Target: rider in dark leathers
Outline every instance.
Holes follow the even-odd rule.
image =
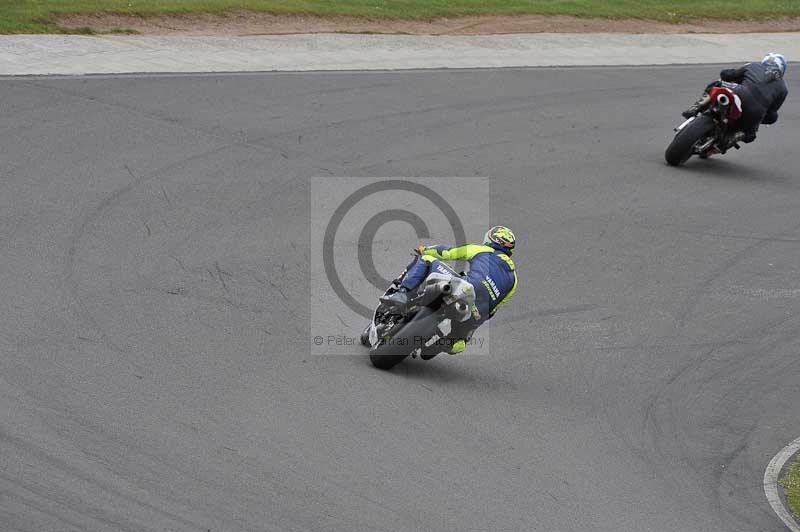
[[[759,63],[749,63],[737,69],[725,69],[720,72],[720,81],[713,82],[706,89],[706,93],[713,86],[725,86],[732,89],[741,99],[743,114],[738,123],[742,135],[739,139],[746,143],[752,142],[755,138],[760,124],[774,124],[778,118],[778,111],[784,102],[788,92],[784,77],[786,69],[786,60],[782,55],[770,53]],[[704,109],[709,103],[707,95],[682,114],[688,119]]]

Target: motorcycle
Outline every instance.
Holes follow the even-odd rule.
[[[363,346],[370,347],[370,361],[377,368],[387,370],[395,366],[409,356],[429,360],[450,346],[456,338],[450,336],[459,328],[457,324],[465,322],[471,318],[475,300],[474,287],[446,264],[437,262],[436,271],[432,271],[416,291],[410,292],[408,304],[401,308],[381,302],[375,310],[372,320],[362,333],[360,339]],[[391,283],[384,295],[388,295],[399,289],[402,276]]]
[[[743,114],[741,98],[731,88],[722,82],[719,86],[710,87],[702,100],[697,105],[697,113],[686,120],[673,130],[677,133],[665,152],[666,162],[672,166],[678,166],[684,163],[694,154],[703,159],[718,153],[723,154],[732,147],[740,149],[738,142],[744,135],[736,130],[735,125]]]

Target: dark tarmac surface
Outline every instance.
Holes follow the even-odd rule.
[[[0,80],[0,117],[0,531],[436,531],[778,532],[785,529],[766,503],[761,484],[764,468],[775,453],[800,434],[800,176],[797,172],[800,101],[790,96],[777,126],[762,130],[759,141],[737,153],[676,169],[665,166],[662,155],[681,112],[718,69],[713,67],[667,67],[140,77]],[[364,357],[309,356],[309,177],[326,176],[491,176],[491,221],[512,226],[519,237],[520,292],[493,323],[491,357],[439,357],[428,364],[410,360],[391,373],[376,371]],[[397,248],[397,265],[406,262],[411,237]]]

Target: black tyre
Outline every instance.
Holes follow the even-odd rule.
[[[414,318],[391,337],[390,341],[379,345],[370,351],[370,362],[377,368],[387,370],[393,367],[409,356],[414,349],[419,346],[420,338],[430,338],[435,332],[440,316],[433,314],[429,308],[423,308]]]
[[[693,153],[694,147],[698,142],[707,138],[711,135],[715,127],[714,120],[709,116],[705,115],[701,115],[690,123],[675,135],[674,139],[665,151],[665,158],[667,163],[672,166],[679,166],[688,160]]]

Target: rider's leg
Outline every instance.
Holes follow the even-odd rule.
[[[416,289],[428,275],[430,272],[430,266],[436,259],[432,257],[423,255],[415,258],[411,265],[409,266],[400,287],[410,290]]]
[[[682,116],[687,119],[692,117],[703,111],[709,105],[710,99],[708,93],[704,93],[702,97],[695,102],[692,106],[682,113]]]
[[[742,105],[742,115],[736,124],[738,131],[732,140],[732,144],[739,141],[749,143],[754,141],[761,122],[766,114],[767,110],[753,94],[750,90],[743,86],[737,88],[735,92],[740,98]]]
[[[749,143],[755,141],[759,123],[759,118],[756,119],[742,120],[736,125],[739,126],[739,130],[728,134],[725,144],[722,148],[722,153],[735,146],[739,142]]]
[[[756,114],[748,117],[746,113],[740,126],[740,130],[734,137],[734,142],[740,141],[746,143],[752,143],[756,138],[760,123],[763,118],[762,114]]]
[[[416,289],[428,275],[430,271],[430,264],[436,260],[432,257],[423,255],[418,257],[409,265],[398,290],[391,294],[381,297],[380,300],[385,303],[400,306],[406,305],[408,301],[408,297],[407,292]]]
[[[453,325],[453,329],[447,339],[445,350],[431,348],[419,356],[424,360],[429,360],[435,357],[438,353],[443,351],[451,355],[456,355],[464,352],[476,328],[474,320],[471,319],[466,322],[458,322]]]
[[[479,326],[479,322],[476,322],[474,319],[470,319],[465,322],[460,322],[455,324],[450,336],[455,339],[447,352],[452,355],[461,354],[467,348],[467,343],[471,340],[472,336]]]

